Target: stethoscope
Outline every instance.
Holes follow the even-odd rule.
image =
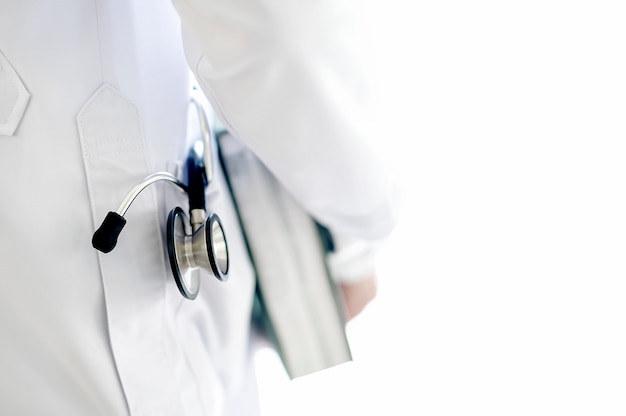
[[[129,191],[115,212],[109,212],[100,226],[93,235],[92,246],[103,253],[109,253],[116,246],[118,237],[126,223],[124,215],[134,200],[144,189],[158,181],[164,181],[172,184],[186,193],[189,201],[189,218],[181,207],[176,207],[169,212],[166,228],[166,242],[170,265],[177,286],[181,294],[188,299],[195,299],[199,291],[201,271],[208,272],[222,282],[228,280],[229,266],[228,247],[222,223],[218,215],[214,213],[206,214],[205,190],[214,178],[214,168],[211,147],[211,135],[206,115],[200,103],[192,98],[190,106],[196,110],[199,122],[201,137],[194,142],[185,161],[185,184],[172,174],[167,172],[157,172],[147,177]]]

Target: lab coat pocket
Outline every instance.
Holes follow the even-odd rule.
[[[0,136],[12,136],[15,132],[24,114],[30,95],[15,70],[4,55],[0,50]]]

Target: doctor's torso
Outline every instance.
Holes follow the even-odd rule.
[[[177,204],[186,210],[185,199],[159,185],[145,191],[127,212],[127,224],[113,253],[100,254],[90,246],[92,233],[107,212],[115,209],[130,188],[154,171],[170,170],[185,157],[189,143],[185,139],[190,84],[177,15],[169,1],[36,1],[6,0],[0,6],[0,210],[0,330],[0,414],[127,414],[219,414],[231,406],[222,399],[243,390],[249,369],[249,313],[254,281],[221,171],[209,189],[208,209],[220,213],[231,252],[231,278],[225,283],[207,277],[201,281],[201,292],[193,302],[181,297],[172,278],[163,242],[166,213]]]

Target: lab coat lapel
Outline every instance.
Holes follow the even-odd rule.
[[[108,254],[98,253],[104,288],[110,339],[119,375],[132,414],[175,414],[180,408],[180,400],[172,383],[174,378],[166,352],[163,323],[166,275],[161,234],[153,189],[146,189],[137,199],[127,214],[128,224],[120,236],[115,250]],[[137,107],[111,86],[105,84],[98,89],[83,107],[77,119],[93,215],[94,224],[99,224],[108,212],[116,208],[128,190],[150,173],[141,124]],[[159,408],[148,409],[150,402]]]

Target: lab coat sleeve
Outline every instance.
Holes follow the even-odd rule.
[[[174,5],[180,15],[187,59],[201,86],[221,120],[229,130],[250,148],[305,208],[320,222],[336,233],[356,239],[375,240],[386,237],[395,225],[400,196],[372,145],[374,130],[366,45],[364,45],[358,13],[359,2],[333,0],[327,1],[219,0],[174,0]]]

